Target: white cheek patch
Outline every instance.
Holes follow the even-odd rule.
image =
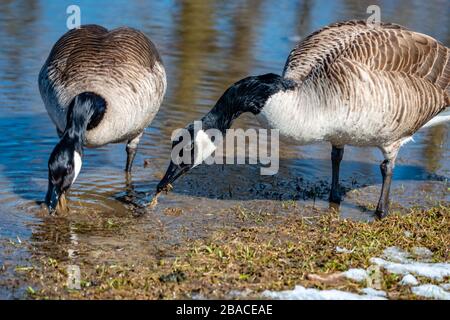
[[[200,130],[197,134],[195,138],[194,145],[194,150],[195,154],[194,159],[194,163],[193,167],[197,166],[203,162],[206,159],[215,151],[216,147],[208,135],[202,130]]]
[[[73,184],[77,178],[78,175],[81,169],[82,164],[81,155],[77,152],[75,150],[74,155],[74,177],[72,183]]]

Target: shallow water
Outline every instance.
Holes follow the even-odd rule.
[[[169,138],[173,129],[184,126],[209,110],[228,85],[246,76],[271,72],[280,73],[289,52],[297,41],[319,27],[338,20],[367,17],[366,7],[376,1],[276,1],[258,1],[201,1],[188,3],[183,1],[79,1],[83,23],[97,23],[109,28],[126,25],[141,29],[157,44],[166,66],[169,88],[160,112],[145,133],[136,159],[131,182],[127,183],[123,169],[126,157],[124,144],[112,145],[86,152],[81,173],[69,196],[71,212],[67,218],[50,219],[40,213],[36,202],[44,198],[47,181],[47,158],[57,140],[56,132],[46,113],[38,91],[37,75],[54,42],[66,31],[66,8],[72,1],[19,1],[0,2],[0,149],[0,239],[31,240],[32,249],[22,249],[13,253],[0,247],[0,266],[19,264],[35,250],[64,255],[69,247],[80,252],[83,242],[100,251],[128,240],[129,249],[150,254],[167,244],[179,242],[182,237],[197,237],[227,223],[227,215],[217,213],[237,205],[278,212],[281,200],[294,200],[307,207],[328,208],[326,200],[330,178],[330,146],[325,144],[302,147],[282,144],[280,152],[280,170],[277,176],[260,176],[257,165],[215,166],[200,166],[178,181],[173,192],[161,198],[155,210],[139,218],[131,218],[119,233],[107,232],[107,228],[88,228],[82,233],[74,225],[100,219],[131,217],[129,199],[137,203],[148,201],[167,165],[170,148]],[[416,133],[415,140],[402,148],[394,175],[393,200],[396,206],[426,205],[435,201],[450,201],[447,179],[450,175],[448,124]],[[346,148],[341,170],[342,184],[348,192],[341,208],[342,216],[367,220],[373,217],[366,203],[376,204],[380,186],[379,164],[382,158],[378,149]],[[379,1],[383,20],[396,22],[439,39],[448,46],[450,42],[449,0],[424,1]],[[246,128],[257,126],[255,119],[246,115],[233,126]],[[0,286],[0,297],[18,297],[22,291]],[[170,214],[170,208],[182,208],[178,214]],[[0,272],[0,277],[8,277],[8,272]],[[149,163],[144,169],[144,159]]]

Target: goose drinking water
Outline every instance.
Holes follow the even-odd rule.
[[[127,154],[126,171],[130,172],[140,138],[144,130],[151,122],[158,111],[166,89],[166,73],[160,56],[154,45],[142,32],[126,27],[118,28],[110,31],[98,25],[88,25],[69,31],[59,39],[52,49],[39,74],[39,89],[47,111],[57,130],[60,140],[52,151],[48,163],[48,189],[45,200],[50,213],[54,212],[58,204],[63,205],[64,195],[74,182],[80,172],[84,147],[99,147],[109,143],[127,142],[126,149]]]
[[[300,42],[289,54],[282,76],[270,74],[248,77],[237,82],[227,89],[210,112],[202,118],[202,130],[194,134],[192,123],[187,128],[191,136],[191,155],[200,154],[204,160],[214,152],[213,143],[206,130],[212,128],[219,129],[224,133],[238,116],[246,112],[252,112],[265,127],[277,129],[281,135],[300,145],[326,141],[331,144],[332,176],[330,202],[340,203],[341,199],[339,191],[339,168],[344,152],[345,145],[380,148],[385,158],[380,167],[383,180],[381,194],[376,210],[377,215],[381,217],[388,213],[389,193],[395,161],[400,147],[421,128],[450,120],[450,114],[446,109],[450,104],[450,49],[430,37],[394,24],[369,25],[362,21],[347,21],[334,24],[315,32]],[[166,188],[180,176],[196,165],[171,162],[167,171],[157,188],[157,194]],[[173,142],[173,148],[183,141],[179,139]]]

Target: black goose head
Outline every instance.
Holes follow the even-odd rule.
[[[48,163],[48,188],[45,200],[47,206],[50,214],[54,214],[57,210],[58,204],[61,210],[65,210],[65,194],[75,181],[81,169],[84,139],[86,130],[93,129],[99,124],[102,119],[106,109],[106,101],[100,96],[94,93],[86,92],[80,94],[74,98],[68,107],[67,120],[66,128],[62,137],[51,153]]]
[[[218,129],[223,135],[231,126],[233,121],[243,113],[250,112],[256,115],[260,113],[269,98],[273,95],[281,91],[292,90],[296,88],[296,83],[291,80],[285,79],[278,75],[270,73],[262,75],[247,77],[235,83],[226,90],[211,110],[198,122],[191,123],[186,127],[181,136],[177,134],[172,137],[172,144],[171,161],[165,175],[157,187],[157,193],[166,190],[171,183],[207,158],[214,152],[215,148],[213,137],[208,134],[206,130],[211,129]]]
[[[67,191],[75,181],[81,168],[82,163],[81,158],[81,150],[76,150],[75,143],[69,139],[63,137],[59,143],[55,147],[50,156],[48,163],[48,188],[45,200],[47,206],[50,214],[55,214],[58,203],[63,210],[65,206],[65,194]]]

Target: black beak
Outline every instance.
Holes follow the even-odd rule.
[[[49,181],[48,186],[48,188],[45,200],[45,204],[47,205],[48,209],[50,215],[54,215],[56,212],[56,208],[60,197],[60,193],[55,186],[51,181]]]
[[[171,161],[171,162],[163,178],[159,183],[157,186],[157,193],[160,193],[161,191],[168,190],[168,186],[176,180],[182,175],[190,170],[191,166],[187,165],[180,166]]]

